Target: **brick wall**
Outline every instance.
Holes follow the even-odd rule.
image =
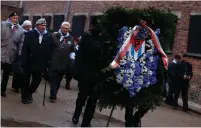
[[[8,19],[9,14],[16,11],[17,12],[21,14],[22,13],[22,9],[20,8],[13,7],[5,5],[1,5],[1,20],[4,21]]]
[[[67,18],[68,2],[66,1],[58,1],[60,2],[54,1],[23,1],[23,5],[24,13],[29,15],[30,16],[30,20],[32,20],[32,16],[37,13],[43,14],[48,13],[52,15],[56,13],[62,13],[65,15],[65,19],[71,22],[72,24],[72,18],[75,13],[81,13],[86,15],[86,19],[85,30],[87,30],[89,26],[89,21],[90,15],[92,15],[96,12],[103,12],[108,8],[114,6],[121,6],[129,8],[145,8],[152,7],[165,10],[169,9],[173,12],[175,12],[178,14],[179,18],[177,25],[174,43],[172,51],[173,55],[177,54],[178,53],[185,53],[187,50],[188,33],[189,25],[190,13],[193,12],[201,12],[201,1],[195,1],[191,2],[183,1],[157,1],[153,2],[141,1],[123,1],[125,2],[119,1],[71,1],[70,3],[69,14]],[[201,104],[201,65],[201,60],[199,59],[193,58],[189,58],[193,66],[193,70],[194,74],[193,78],[191,81],[191,86],[189,94],[190,99],[200,104]]]

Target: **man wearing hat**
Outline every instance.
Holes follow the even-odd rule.
[[[36,27],[32,30],[26,33],[22,50],[22,61],[21,59],[22,66],[24,69],[24,83],[21,90],[22,96],[22,103],[27,104],[31,103],[33,101],[32,94],[33,93],[35,92],[39,85],[42,79],[42,73],[46,71],[49,65],[51,59],[51,55],[53,50],[53,40],[51,35],[46,29],[46,20],[43,18],[39,18],[36,23]],[[32,75],[32,80],[30,85],[30,78]]]
[[[86,104],[85,110],[81,126],[83,127],[87,127],[91,125],[91,121],[93,117],[95,111],[97,99],[96,94],[94,96],[95,91],[94,91],[96,79],[97,79],[96,74],[97,72],[101,70],[97,65],[97,63],[101,63],[100,59],[102,54],[102,44],[103,44],[101,40],[100,29],[99,25],[97,21],[99,19],[95,18],[92,21],[91,27],[89,31],[84,33],[81,38],[81,40],[79,44],[79,49],[76,56],[76,72],[79,84],[79,89],[78,96],[76,102],[76,106],[72,120],[74,124],[77,124],[79,120],[79,117],[82,111],[82,107]]]
[[[21,55],[21,51],[23,43],[24,35],[24,33],[22,27],[18,24],[19,14],[20,13],[15,12],[10,14],[8,20],[1,23],[1,70],[3,70],[3,75],[1,85],[1,96],[6,97],[6,90],[9,77],[10,73],[12,69],[12,65],[18,55]]]
[[[13,64],[12,66],[13,72],[12,89],[13,87],[14,91],[15,92],[17,92],[18,94],[20,87],[21,89],[21,87],[23,83],[23,69],[21,65],[21,56],[17,56],[16,59],[16,60]],[[25,20],[22,25],[22,27],[25,35],[29,30],[30,32],[32,29],[32,25],[31,21],[27,20]]]
[[[50,94],[50,99],[51,101],[55,101],[57,98],[57,93],[60,86],[61,81],[63,77],[64,74],[65,76],[65,73],[70,72],[71,64],[71,60],[75,58],[75,48],[72,36],[69,34],[70,24],[69,22],[63,22],[61,25],[61,30],[60,28],[58,32],[54,32],[52,36],[54,41],[55,46],[55,50],[54,50],[52,59],[51,63],[50,74],[50,83],[51,87]]]

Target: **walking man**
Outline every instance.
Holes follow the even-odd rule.
[[[1,96],[6,97],[6,91],[7,85],[9,78],[10,73],[12,69],[12,65],[18,55],[20,56],[24,38],[24,33],[22,27],[18,24],[19,14],[20,13],[15,12],[10,14],[8,20],[1,23],[1,70],[3,70],[3,73],[1,85]]]
[[[33,101],[32,94],[35,92],[39,85],[42,79],[42,73],[46,71],[50,63],[52,50],[53,48],[53,42],[51,34],[46,30],[46,21],[44,18],[40,18],[42,19],[37,20],[35,28],[26,34],[23,46],[22,53],[22,65],[24,69],[24,83],[21,90],[22,96],[22,103],[24,104],[28,104],[32,102]],[[32,75],[32,80],[30,85],[30,78]]]
[[[21,65],[21,56],[17,56],[15,61],[12,66],[13,71],[14,75],[13,73],[12,87],[14,90],[14,92],[19,93],[19,89],[20,89],[23,83],[23,69]],[[32,25],[31,21],[27,20],[23,22],[22,27],[25,35],[28,31],[32,30]]]
[[[75,49],[73,40],[72,36],[68,32],[70,28],[70,23],[66,22],[63,22],[61,26],[61,28],[58,32],[54,32],[52,36],[53,36],[54,43],[55,45],[55,49],[53,53],[53,56],[51,64],[50,75],[50,86],[51,84],[50,97],[51,101],[55,101],[57,98],[58,89],[59,89],[61,82],[62,79],[65,74],[66,73],[70,72],[71,66],[72,64],[71,60],[74,59],[75,59]]]
[[[79,86],[79,91],[78,96],[76,102],[76,106],[72,120],[74,124],[77,124],[79,120],[79,117],[82,111],[82,107],[86,104],[85,110],[81,126],[83,127],[87,127],[91,126],[91,121],[93,117],[95,111],[97,99],[94,89],[97,77],[96,78],[96,73],[100,71],[101,69],[102,68],[97,66],[97,63],[101,63],[102,51],[101,46],[102,48],[102,44],[100,32],[100,27],[96,18],[94,18],[90,29],[89,31],[84,33],[82,37],[79,45],[79,49],[76,56],[76,67],[77,73],[76,77],[78,78]]]

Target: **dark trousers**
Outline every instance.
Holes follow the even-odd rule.
[[[7,63],[2,63],[1,61],[1,70],[3,70],[3,74],[1,84],[1,93],[6,92],[7,84],[8,84],[9,76],[11,72],[12,68],[12,65]]]
[[[82,107],[86,104],[84,103],[87,102],[86,105],[83,117],[82,124],[83,127],[88,127],[90,124],[94,114],[96,106],[97,100],[97,96],[96,92],[91,88],[94,86],[92,86],[89,88],[83,88],[86,87],[90,87],[88,86],[84,86],[80,81],[79,83],[79,87],[82,87],[80,88],[79,89],[78,96],[76,102],[76,106],[74,114],[75,117],[79,117],[82,111]]]
[[[18,90],[20,89],[23,83],[23,73],[18,73],[14,72],[12,82],[12,88]]]
[[[23,75],[24,81],[24,83],[21,89],[22,97],[22,99],[24,99],[28,98],[29,95],[33,95],[31,94],[34,93],[37,89],[42,79],[42,72],[37,72],[26,70],[24,72],[24,77]],[[32,75],[32,80],[30,85],[30,79]]]
[[[134,112],[132,107],[130,106],[126,106],[125,115],[125,127],[139,127],[139,124],[141,119],[149,109],[144,109],[143,107],[139,107],[138,111],[133,114],[133,112]]]
[[[174,98],[174,106],[177,107],[178,105],[178,99],[181,92],[183,104],[183,109],[188,109],[188,95],[189,85],[185,84],[187,85],[180,86],[182,87],[177,87],[175,91]]]
[[[50,93],[50,97],[56,97],[57,95],[58,90],[60,87],[61,81],[65,73],[66,72],[63,72],[51,71],[50,78],[51,78],[50,81],[50,87],[51,85]]]
[[[70,83],[73,77],[72,74],[71,70],[70,72],[65,73],[66,81],[66,85],[67,87]]]

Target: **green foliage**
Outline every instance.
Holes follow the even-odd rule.
[[[101,19],[101,25],[103,30],[103,34],[107,35],[107,38],[110,40],[117,41],[116,38],[118,34],[118,30],[124,26],[127,26],[132,27],[139,24],[140,19],[147,21],[147,25],[154,30],[157,28],[160,28],[161,32],[160,41],[163,48],[165,50],[171,49],[174,41],[174,36],[176,31],[177,17],[177,16],[173,14],[169,11],[167,12],[162,10],[158,10],[153,8],[143,9],[144,10],[134,9],[130,9],[119,7],[112,7],[105,11],[105,13],[100,17]]]
[[[124,26],[133,27],[139,24],[140,19],[147,21],[147,25],[154,30],[157,28],[160,28],[161,32],[159,40],[164,50],[166,50],[172,46],[176,29],[177,16],[169,12],[164,12],[166,11],[159,10],[152,8],[140,10],[138,9],[130,9],[119,7],[114,7],[105,11],[105,12],[100,18],[103,40],[105,41],[104,50],[104,57],[102,67],[108,66],[109,63],[111,63],[117,53],[117,47],[118,43],[117,38],[120,29]],[[143,89],[133,97],[131,99],[128,95],[128,92],[120,85],[116,83],[115,78],[111,73],[102,74],[100,77],[103,77],[104,82],[102,82],[100,92],[100,100],[98,105],[100,109],[110,107],[114,105],[114,104],[121,107],[125,107],[128,103],[135,108],[142,106],[146,108],[154,108],[160,104],[161,99],[161,95],[164,89],[162,85],[165,78],[165,70],[163,66],[162,60],[160,60],[159,65],[157,72],[157,83],[148,87]]]

